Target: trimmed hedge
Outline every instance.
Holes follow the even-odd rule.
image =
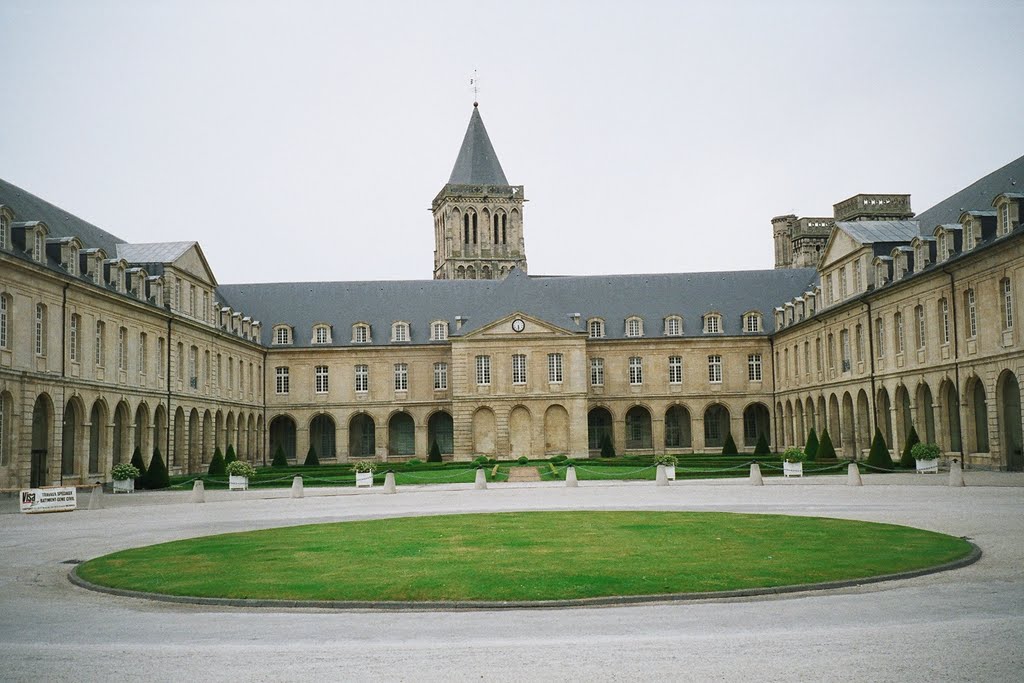
[[[315,448],[311,443],[305,459],[303,465],[306,467],[312,467],[319,466],[320,464]]]
[[[867,461],[867,464],[877,468],[888,469],[893,469],[893,463],[880,429],[876,428],[875,434],[873,438]]]
[[[438,444],[436,438],[432,443],[431,447],[428,454],[427,462],[442,462],[442,455]]]
[[[738,454],[737,447],[733,438],[731,432],[727,435],[722,451],[722,455],[734,455]]]
[[[233,444],[228,444],[226,452],[224,459],[225,467],[232,462],[238,460]]]
[[[822,431],[822,435],[816,454],[816,460],[819,461],[836,460],[836,452],[827,428]]]
[[[819,448],[819,441],[814,427],[812,426],[808,434],[806,444],[804,448],[804,452],[809,462],[813,462],[816,458]]]
[[[211,476],[226,476],[226,464],[222,453],[218,445],[215,448],[214,454],[209,464],[208,473]]]
[[[765,435],[761,432],[754,450],[754,455],[769,455],[771,452],[769,444]]]
[[[159,448],[154,448],[153,456],[146,474],[143,478],[146,489],[164,489],[170,487],[170,480],[168,470],[160,452]]]
[[[615,448],[609,435],[606,432],[601,439],[600,454],[602,458],[612,458],[616,456]]]
[[[910,469],[916,469],[916,461],[912,454],[913,446],[921,442],[915,429],[912,425],[910,431],[907,437],[906,443],[899,462],[899,467]]]
[[[278,444],[272,460],[271,466],[275,468],[284,468],[289,466],[287,458],[282,445]]]
[[[136,446],[131,459],[130,464],[136,467],[140,473],[134,482],[136,488],[145,488],[147,479],[146,478],[147,470],[143,460],[140,447]]]

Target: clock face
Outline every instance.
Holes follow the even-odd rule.
[[[518,318],[512,321],[512,327],[513,331],[518,333],[523,331],[525,328],[525,324],[524,320]]]

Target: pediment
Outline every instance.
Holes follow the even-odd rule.
[[[834,227],[822,252],[819,264],[819,270],[824,270],[830,265],[843,259],[864,246],[839,227]]]
[[[500,338],[518,339],[556,336],[571,337],[577,333],[555,325],[522,312],[516,312],[486,324],[464,335],[463,339]],[[522,330],[517,332],[512,326],[518,320],[522,321]]]
[[[217,286],[216,279],[205,258],[198,243],[194,243],[171,263],[171,267],[188,274],[203,282],[207,283],[212,286]]]

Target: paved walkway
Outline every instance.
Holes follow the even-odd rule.
[[[107,509],[63,514],[0,516],[0,680],[341,680],[848,680],[852,681],[1019,680],[1024,662],[1024,475],[969,472],[967,489],[946,488],[944,476],[904,475],[865,477],[865,487],[845,487],[842,477],[783,481],[769,478],[764,487],[749,487],[744,480],[683,481],[661,488],[650,482],[583,482],[575,490],[551,483],[491,486],[483,492],[466,485],[400,487],[397,495],[347,489],[307,489],[305,499],[280,498],[289,491],[208,492],[205,505],[187,503],[187,492],[106,496]],[[957,571],[894,583],[869,585],[827,594],[802,594],[745,601],[558,610],[405,613],[249,610],[182,606],[109,596],[79,589],[67,582],[68,560],[86,559],[126,547],[226,531],[397,515],[530,509],[621,509],[724,510],[838,517],[907,524],[972,538],[986,553],[978,563]]]

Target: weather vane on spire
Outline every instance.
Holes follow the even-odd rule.
[[[472,87],[474,98],[474,107],[478,106],[478,80],[477,71],[478,70],[474,69],[473,75],[470,80],[470,86]]]

